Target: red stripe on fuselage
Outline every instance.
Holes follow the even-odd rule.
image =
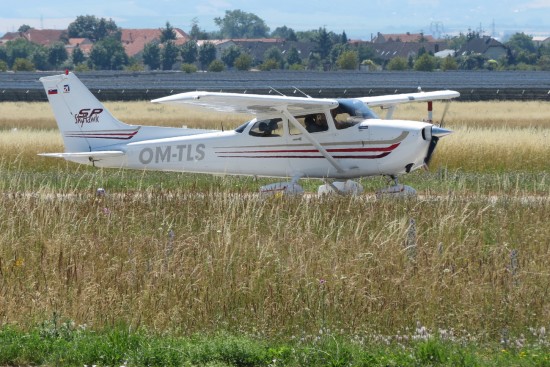
[[[339,148],[327,149],[327,152],[332,153],[349,153],[372,152],[391,152],[401,144],[397,143],[387,147],[377,148]],[[255,150],[233,151],[227,151],[215,152],[218,154],[232,154],[273,153],[316,153],[320,152],[316,149],[306,149],[284,150]]]

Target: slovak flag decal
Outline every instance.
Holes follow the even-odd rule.
[[[49,89],[48,91],[48,95],[51,95],[58,94],[58,90],[56,89]]]

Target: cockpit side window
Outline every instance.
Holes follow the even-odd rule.
[[[274,137],[283,135],[283,128],[282,119],[278,118],[273,119],[261,120],[255,123],[251,129],[249,134],[252,136],[263,137]]]

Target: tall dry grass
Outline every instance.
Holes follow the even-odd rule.
[[[123,322],[159,331],[193,332],[227,329],[266,334],[314,335],[321,328],[354,333],[398,333],[414,327],[417,321],[430,328],[453,329],[456,333],[497,340],[504,332],[521,333],[529,326],[538,327],[550,324],[549,290],[550,230],[548,224],[549,202],[512,200],[488,201],[483,198],[397,201],[373,201],[362,198],[300,199],[271,199],[216,192],[201,194],[178,191],[149,190],[139,193],[125,191],[103,197],[68,190],[61,196],[46,191],[33,195],[4,194],[0,208],[0,321],[28,325],[56,314],[97,327]]]
[[[375,201],[368,198],[294,199],[265,199],[217,189],[184,190],[175,184],[166,189],[159,185],[125,189],[126,176],[113,179],[107,171],[87,171],[79,176],[75,165],[35,156],[40,152],[56,152],[64,149],[47,104],[0,104],[0,176],[0,322],[28,325],[59,315],[97,327],[123,322],[160,331],[194,332],[224,328],[258,333],[303,335],[327,328],[353,333],[398,333],[419,322],[432,329],[443,328],[498,340],[504,333],[550,325],[548,250],[550,202],[532,197],[532,192],[549,193],[547,174],[550,149],[547,104],[537,102],[489,103],[453,103],[446,121],[456,132],[440,141],[432,166],[444,176],[451,194],[439,199],[400,201]],[[166,125],[215,128],[240,124],[247,116],[231,120],[224,114],[217,115],[213,124],[195,122],[210,115],[138,102],[107,105],[119,119],[132,123],[160,124],[160,116]],[[494,201],[483,187],[476,191],[462,186],[463,171],[482,173],[480,180],[497,181],[499,199]],[[502,174],[516,170],[542,173],[533,192]],[[395,117],[424,118],[424,105],[402,105]],[[103,198],[94,195],[95,182],[121,182]],[[58,172],[59,165],[65,165],[55,186],[46,176]],[[45,176],[38,190],[32,178],[42,170]]]
[[[550,103],[545,101],[492,101],[466,102],[452,101],[445,117],[445,125],[454,128],[468,127],[473,128],[535,128],[546,129],[550,128]],[[411,103],[399,106],[394,113],[394,118],[399,118],[417,120],[422,120],[427,118],[427,107],[425,103]],[[434,102],[433,110],[433,119],[437,122],[441,121],[445,107],[445,102]],[[377,110],[381,117],[385,117],[385,111]]]
[[[434,161],[434,167],[444,166],[450,169],[459,169],[467,171],[482,172],[538,171],[542,172],[550,170],[550,129],[534,127],[524,127],[504,128],[473,126],[457,126],[452,128],[454,133],[443,138],[437,145]]]

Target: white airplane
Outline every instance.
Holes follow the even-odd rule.
[[[416,101],[432,101],[458,97],[460,93],[452,91],[423,92],[373,97],[338,99],[207,92],[187,92],[153,100],[153,103],[183,104],[219,111],[254,114],[255,118],[230,131],[128,125],[116,119],[97,99],[73,73],[40,77],[65,144],[65,153],[46,153],[42,156],[63,158],[70,161],[102,167],[277,177],[291,180],[262,186],[261,193],[304,193],[298,182],[301,178],[316,178],[326,181],[319,188],[319,193],[359,193],[363,191],[362,185],[350,179],[383,174],[393,179],[393,186],[381,189],[379,193],[406,195],[416,193],[411,187],[398,184],[397,176],[427,166],[439,139],[452,131],[426,122],[380,119],[368,106],[382,106],[389,109],[390,117],[396,105]]]

